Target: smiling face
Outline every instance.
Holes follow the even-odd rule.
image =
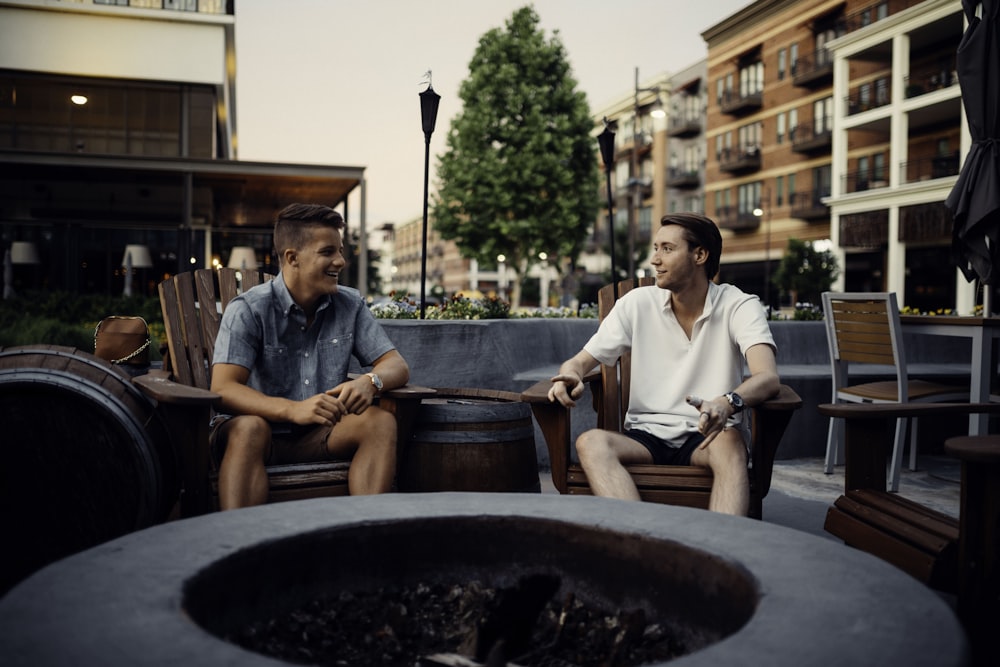
[[[328,226],[311,226],[311,232],[299,248],[289,248],[284,251],[284,264],[282,268],[288,288],[296,302],[308,312],[320,297],[327,294],[334,294],[338,291],[340,274],[346,264],[341,231]]]
[[[656,285],[661,288],[679,292],[690,286],[706,281],[704,266],[707,256],[705,249],[698,246],[692,246],[686,237],[684,228],[674,223],[660,226],[654,237],[652,258],[650,262],[655,271]]]

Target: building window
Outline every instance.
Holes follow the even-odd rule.
[[[715,144],[715,153],[716,161],[720,161],[722,156],[723,150],[723,135],[716,135]]]
[[[881,106],[889,103],[889,80],[886,78],[880,78],[875,83],[876,106]]]
[[[888,14],[888,2],[881,2],[876,8],[877,20],[881,20],[887,18]]]
[[[790,201],[792,200],[792,196],[795,192],[795,185],[796,175],[793,173],[787,175],[787,200]]]
[[[882,182],[886,181],[885,161],[885,157],[884,153],[876,153],[872,159],[872,180]]]
[[[758,61],[745,66],[741,67],[739,71],[740,81],[740,88],[739,93],[741,98],[749,97],[760,93],[763,89],[763,83],[764,69],[763,62]]]
[[[724,78],[720,77],[717,81],[717,104],[721,105],[723,100],[724,92]]]
[[[798,59],[798,43],[794,43],[789,46],[789,68],[793,76],[796,74]]]
[[[814,134],[819,135],[832,131],[832,110],[833,99],[832,96],[814,102],[813,116],[814,126]]]
[[[788,113],[788,132],[789,140],[794,143],[798,122],[798,114],[797,109],[791,109]]]
[[[760,206],[761,200],[761,184],[759,181],[738,186],[738,213],[743,214],[752,214],[753,211]]]
[[[820,203],[820,199],[830,195],[831,189],[831,165],[826,165],[814,168],[813,173],[813,198],[816,203]]]
[[[783,48],[779,49],[777,59],[777,76],[778,80],[783,80],[785,76],[786,66],[786,50]]]
[[[783,142],[786,126],[785,127],[786,120],[786,116],[785,112],[782,112],[776,115],[776,144],[782,144]]]
[[[869,161],[868,157],[864,156],[858,159],[857,165],[856,186],[855,191],[868,190]]]
[[[783,205],[784,197],[784,178],[782,175],[778,175],[775,180],[776,202],[776,206],[780,206]]]

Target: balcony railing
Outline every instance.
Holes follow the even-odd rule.
[[[833,74],[833,60],[827,49],[820,48],[815,50],[813,54],[799,57],[796,62],[792,63],[791,72],[794,85],[804,87],[818,86],[832,80]]]
[[[723,113],[734,115],[743,113],[754,110],[759,110],[762,106],[762,91],[758,91],[751,93],[742,94],[737,91],[727,90],[723,92],[721,103],[721,109]]]
[[[887,188],[889,185],[888,177],[880,173],[869,170],[867,171],[856,171],[847,173],[843,176],[844,182],[844,192],[848,193],[865,191],[874,189]]]
[[[667,186],[677,188],[694,188],[699,186],[701,181],[699,171],[695,169],[670,168],[667,177]]]
[[[937,90],[959,84],[953,61],[951,68],[943,69],[939,67],[925,68],[920,70],[912,71],[906,79],[905,92],[905,97],[909,99]]]
[[[757,170],[761,168],[761,157],[759,147],[755,145],[741,146],[737,150],[729,149],[724,149],[719,155],[720,170],[730,173],[737,173]]]
[[[832,121],[828,120],[823,123],[824,130],[816,131],[813,125],[800,125],[789,130],[793,151],[800,153],[810,153],[830,150],[832,143]]]
[[[874,92],[860,88],[855,89],[845,100],[847,109],[848,116],[884,106],[891,102],[891,94],[889,88],[888,81],[886,81],[884,86],[879,87],[877,86]]]
[[[822,198],[830,195],[829,190],[822,190],[820,191],[809,191],[792,193],[790,197],[790,211],[792,217],[810,221],[825,220],[829,218],[829,210],[826,205],[822,202]]]
[[[757,229],[760,224],[760,217],[750,212],[743,210],[738,210],[736,207],[729,206],[725,207],[718,207],[716,211],[716,221],[720,228],[735,231],[745,231]]]
[[[879,0],[849,15],[838,21],[838,27],[841,34],[845,34],[860,29],[917,4],[925,0]]]
[[[948,155],[928,157],[908,161],[901,164],[902,182],[909,183],[958,175],[960,171],[960,157],[958,151]]]
[[[668,136],[682,138],[697,135],[702,131],[702,118],[699,116],[676,116],[670,118],[667,132]]]

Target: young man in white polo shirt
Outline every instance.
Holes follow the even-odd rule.
[[[721,234],[713,221],[698,214],[678,213],[664,216],[654,238],[652,264],[656,274],[656,285],[634,289],[623,295],[582,350],[561,365],[548,398],[571,408],[584,390],[582,378],[599,363],[611,365],[627,350],[632,353],[630,397],[623,433],[597,429],[584,432],[576,442],[578,456],[595,495],[639,501],[639,492],[622,464],[647,463],[708,466],[714,473],[710,510],[746,516],[749,499],[747,465],[748,421],[743,410],[775,395],[779,390],[774,341],[760,300],[731,285],[711,282],[718,271],[722,247]],[[744,359],[751,375],[743,380]]]

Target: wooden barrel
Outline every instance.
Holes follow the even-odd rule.
[[[436,397],[422,400],[412,437],[400,459],[399,490],[413,492],[462,491],[491,492],[540,492],[533,424],[529,405],[520,402],[517,394],[495,390],[449,388],[437,390]]]
[[[0,521],[5,533],[5,567],[0,574],[0,591],[47,563],[127,533],[164,521],[179,496],[178,465],[165,427],[154,412],[154,404],[143,396],[123,371],[89,353],[62,346],[27,346],[0,349]]]

